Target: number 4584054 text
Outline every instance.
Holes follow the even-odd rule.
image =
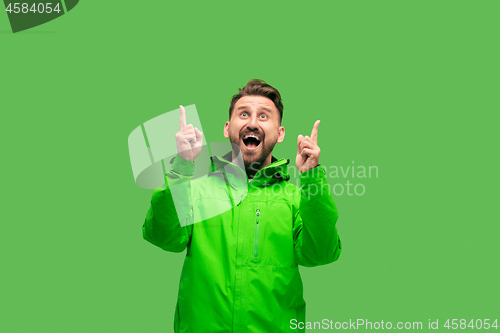
[[[12,13],[28,13],[32,12],[33,13],[37,13],[41,14],[46,13],[48,14],[54,12],[60,13],[61,10],[58,2],[55,7],[52,7],[52,3],[34,3],[30,8],[28,3],[9,3],[6,9],[7,12]]]

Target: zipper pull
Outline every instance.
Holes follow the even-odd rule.
[[[259,227],[260,213],[260,209],[257,208],[256,212],[255,223],[255,231],[254,250],[254,259],[257,258],[258,254],[258,237]]]

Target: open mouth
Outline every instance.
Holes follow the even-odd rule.
[[[255,149],[259,146],[261,142],[261,138],[258,136],[252,134],[248,134],[248,135],[243,136],[243,142],[247,149],[251,150]]]

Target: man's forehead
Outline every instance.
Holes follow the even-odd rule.
[[[235,109],[254,108],[260,108],[271,112],[273,110],[277,110],[277,109],[274,104],[269,98],[262,96],[255,96],[251,95],[253,96],[245,96],[239,99],[235,105]]]

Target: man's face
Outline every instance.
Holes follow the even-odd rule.
[[[244,96],[237,101],[234,106],[230,121],[226,122],[224,129],[224,137],[230,139],[231,143],[238,146],[241,152],[246,169],[250,167],[256,170],[260,169],[262,165],[269,156],[268,163],[270,163],[270,155],[276,143],[283,142],[285,132],[284,127],[280,125],[280,115],[278,110],[272,101],[267,97],[256,95]]]

